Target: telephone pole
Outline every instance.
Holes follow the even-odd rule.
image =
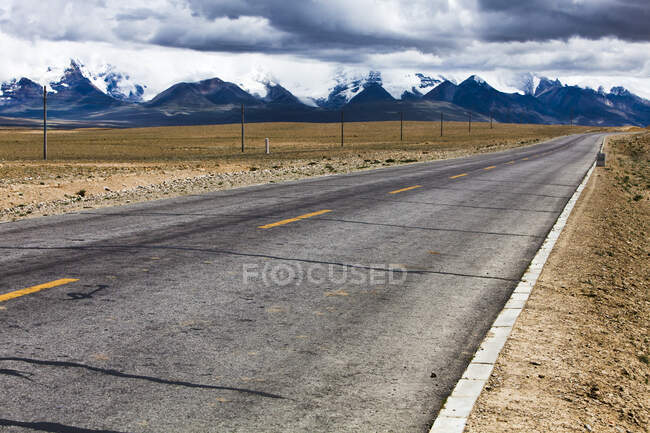
[[[400,141],[403,141],[403,112],[400,112]]]
[[[47,160],[47,87],[43,85],[43,156],[44,160]]]
[[[471,134],[471,112],[468,112],[469,116],[468,129],[468,134]]]
[[[243,153],[245,150],[245,128],[244,109],[244,105],[242,102],[241,107],[241,152]]]
[[[441,112],[440,115],[440,135],[442,138],[443,134],[443,112]]]
[[[490,129],[493,129],[493,112],[491,109],[490,114]]]
[[[344,113],[345,112],[341,111],[341,147],[345,146],[344,145]]]

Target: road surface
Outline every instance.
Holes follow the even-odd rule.
[[[252,187],[57,216],[0,224],[0,432],[91,432],[402,431],[425,432],[562,209],[592,163],[603,135],[578,135],[505,152]]]

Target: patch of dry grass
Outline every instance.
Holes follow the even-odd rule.
[[[350,152],[388,150],[421,150],[425,149],[450,150],[465,148],[488,148],[501,145],[524,144],[557,136],[586,131],[586,127],[535,125],[495,124],[492,130],[487,123],[473,123],[470,136],[466,123],[444,122],[444,136],[440,138],[440,124],[435,122],[404,122],[404,141],[399,140],[399,122],[345,123],[345,148],[340,148],[340,124],[288,123],[255,123],[246,125],[246,154],[241,154],[240,124],[121,129],[88,129],[50,131],[48,138],[48,158],[54,161],[111,162],[237,160],[257,158],[264,153],[264,138],[270,137],[273,159],[306,157],[315,152],[325,152],[329,155]],[[42,156],[42,136],[40,130],[0,129],[0,160],[40,160]]]

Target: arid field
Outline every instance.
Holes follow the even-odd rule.
[[[130,193],[129,202],[230,187],[411,162],[454,157],[527,145],[554,137],[598,129],[592,127],[506,124],[472,123],[470,133],[467,123],[445,122],[441,138],[439,122],[404,122],[403,138],[400,142],[400,122],[368,122],[364,123],[346,123],[344,127],[344,147],[340,141],[341,124],[283,123],[263,123],[247,124],[245,128],[245,153],[241,152],[241,124],[154,128],[53,130],[48,132],[48,161],[42,161],[43,142],[42,131],[16,128],[0,129],[0,220],[10,220],[22,217],[60,212],[62,206],[49,206],[54,202],[62,202],[66,209],[118,204]],[[266,137],[271,141],[271,155],[264,154]],[[199,190],[192,179],[201,178]],[[144,186],[151,187],[146,193],[141,192]],[[182,180],[182,188],[177,185]]]
[[[400,141],[400,122],[364,122],[360,123],[346,123],[344,127],[344,148],[340,143],[340,124],[286,123],[254,123],[245,125],[246,153],[241,154],[241,128],[240,124],[154,128],[51,130],[48,135],[48,155],[52,161],[119,162],[167,161],[192,161],[257,160],[264,151],[264,138],[271,139],[272,159],[308,157],[316,153],[331,155],[358,151],[427,150],[452,150],[529,143],[533,141],[571,133],[582,132],[591,128],[582,127],[510,124],[495,124],[491,130],[488,123],[473,123],[470,134],[467,123],[445,122],[440,137],[440,124],[436,122],[404,122],[403,141]],[[0,129],[0,160],[40,160],[42,156],[42,130]]]

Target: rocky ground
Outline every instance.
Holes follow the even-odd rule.
[[[650,331],[650,133],[609,138],[607,148],[607,168],[597,168],[576,206],[530,298],[501,354],[492,376],[479,399],[466,428],[467,433],[513,432],[648,432],[650,420]]]

